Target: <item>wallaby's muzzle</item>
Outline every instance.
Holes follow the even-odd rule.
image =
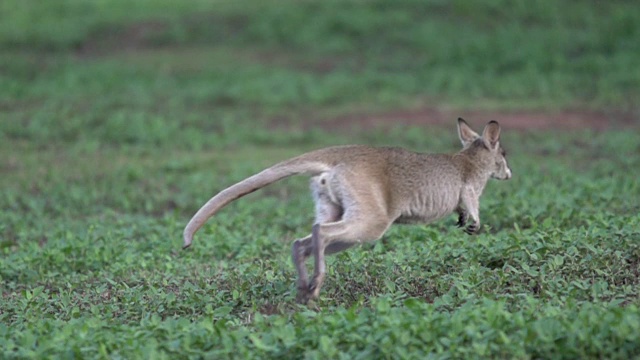
[[[495,179],[500,180],[507,180],[511,179],[512,175],[510,168],[505,168],[503,173],[495,173],[491,176]]]

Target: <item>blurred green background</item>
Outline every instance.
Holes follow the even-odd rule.
[[[313,127],[323,120],[345,114],[423,107],[473,109],[609,110],[637,117],[640,82],[640,35],[637,6],[631,1],[537,1],[335,1],[153,1],[7,0],[0,3],[0,98],[4,121],[0,130],[5,138],[72,140],[80,138],[119,143],[172,141],[201,144],[227,126],[289,124],[310,121]]]
[[[0,358],[518,358],[631,358],[640,356],[640,214],[640,143],[638,139],[640,82],[640,12],[636,1],[468,0],[333,1],[1,0],[0,9]],[[320,300],[309,308],[295,305],[295,274],[289,258],[290,241],[309,232],[313,216],[306,179],[289,179],[232,204],[204,226],[188,251],[181,251],[181,231],[193,212],[218,191],[278,161],[323,146],[351,143],[403,146],[417,151],[452,152],[459,148],[454,120],[463,115],[476,130],[493,118],[504,124],[502,136],[514,174],[512,181],[489,183],[481,202],[482,233],[471,238],[461,233],[452,217],[428,226],[393,227],[383,239],[329,258],[327,280]]]

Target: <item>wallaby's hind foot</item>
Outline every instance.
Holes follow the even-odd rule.
[[[303,305],[307,305],[309,302],[310,298],[308,289],[308,285],[307,287],[303,288],[298,287],[297,291],[296,300],[297,303]]]
[[[296,298],[296,302],[299,304],[304,305],[308,305],[310,301],[318,299],[319,295],[320,288],[315,288],[311,289],[312,285],[310,285],[305,288],[298,288],[298,290]]]

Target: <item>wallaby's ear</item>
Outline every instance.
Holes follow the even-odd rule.
[[[487,144],[491,149],[495,149],[499,141],[500,131],[500,126],[498,122],[494,120],[492,120],[485,126],[482,137]]]
[[[463,146],[465,146],[471,143],[479,137],[479,135],[471,129],[464,119],[458,117],[458,134]]]

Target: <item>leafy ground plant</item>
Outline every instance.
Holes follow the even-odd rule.
[[[621,0],[604,4],[540,2],[405,1],[335,2],[256,2],[248,7],[230,3],[110,0],[99,2],[51,0],[44,4],[10,0],[0,3],[0,350],[3,358],[511,358],[598,358],[627,359],[640,356],[640,184],[637,99],[640,20],[633,4]],[[481,202],[482,233],[471,237],[456,229],[454,217],[429,226],[396,226],[381,239],[329,258],[326,284],[320,300],[308,308],[295,304],[295,276],[289,253],[291,240],[309,232],[313,212],[306,179],[290,178],[231,205],[205,225],[188,251],[180,250],[182,229],[195,210],[215,192],[280,160],[322,146],[350,143],[404,146],[418,151],[451,152],[459,148],[454,119],[459,115],[478,125],[494,118],[504,125],[503,141],[514,175],[512,181],[489,184]]]

